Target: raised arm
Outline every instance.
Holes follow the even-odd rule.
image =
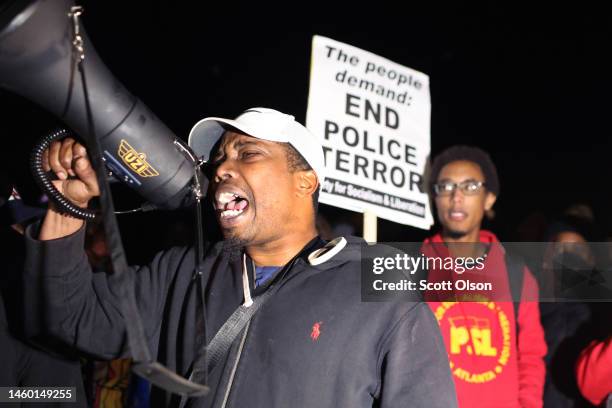
[[[125,322],[120,305],[123,282],[119,282],[114,274],[93,273],[84,250],[84,222],[60,213],[51,205],[38,231],[33,225],[26,232],[26,262],[24,274],[25,299],[27,320],[25,330],[29,337],[52,337],[83,351],[106,358],[129,354],[126,343]],[[155,351],[162,313],[169,286],[177,271],[187,262],[193,271],[193,256],[188,256],[189,250],[177,248],[157,255],[148,266],[131,268],[127,273],[134,274],[136,302],[143,320],[150,347]],[[99,194],[97,181],[84,147],[70,138],[53,144],[46,153],[43,165],[46,170],[52,170],[60,179],[54,182],[59,191],[75,204],[86,207],[90,199]]]
[[[85,147],[71,138],[67,138],[61,141],[54,141],[44,153],[43,158],[43,168],[47,171],[53,171],[58,178],[54,183],[55,187],[69,200],[80,207],[87,207],[90,200],[100,194],[97,178],[88,157]],[[42,240],[49,240],[56,239],[73,234],[82,227],[84,221],[59,213],[53,203],[50,203],[49,208],[42,224],[38,238]]]

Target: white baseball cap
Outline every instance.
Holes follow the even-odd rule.
[[[260,139],[276,142],[290,143],[304,158],[316,173],[320,183],[324,181],[324,159],[322,147],[318,139],[292,116],[272,109],[258,107],[246,110],[235,119],[229,119],[214,117],[205,118],[196,123],[189,133],[188,143],[197,155],[207,161],[210,159],[211,151],[226,130],[234,128],[247,135]]]

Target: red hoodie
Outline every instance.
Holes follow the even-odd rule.
[[[581,354],[578,359],[576,369],[577,382],[580,389],[585,398],[595,405],[601,404],[608,394],[612,394],[612,336],[605,341],[593,341]]]
[[[489,301],[449,302],[434,301],[426,295],[426,299],[438,321],[449,355],[450,364],[460,408],[480,407],[513,408],[519,407],[528,408],[542,407],[545,376],[545,364],[543,358],[546,353],[544,334],[540,321],[539,307],[537,301],[525,301],[520,303],[518,321],[519,334],[517,339],[514,306],[509,300],[511,296],[504,250],[493,233],[486,231],[480,231],[480,242],[492,244],[484,262],[484,268],[479,276],[487,275],[486,280],[493,283],[495,295],[491,296],[491,292],[481,292]],[[425,256],[445,257],[450,256],[439,233],[425,241],[423,252]],[[525,266],[521,299],[537,300],[538,284]],[[428,282],[438,282],[448,279],[452,274],[452,279],[466,279],[469,273],[462,274],[431,270],[428,276]]]

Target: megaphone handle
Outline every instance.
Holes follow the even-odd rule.
[[[48,148],[52,141],[63,138],[69,135],[67,129],[59,129],[49,134],[45,135],[35,147],[32,152],[30,160],[31,170],[36,181],[39,186],[49,197],[56,205],[60,211],[68,214],[76,218],[88,221],[94,220],[99,216],[96,211],[76,206],[71,202],[61,193],[57,189],[53,184],[49,175],[44,169],[42,164],[44,151]]]

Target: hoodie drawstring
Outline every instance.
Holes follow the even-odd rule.
[[[253,300],[252,300],[249,281],[248,277],[248,273],[246,265],[246,254],[243,254],[243,285],[244,301],[243,306],[248,307],[249,307],[253,304]]]

